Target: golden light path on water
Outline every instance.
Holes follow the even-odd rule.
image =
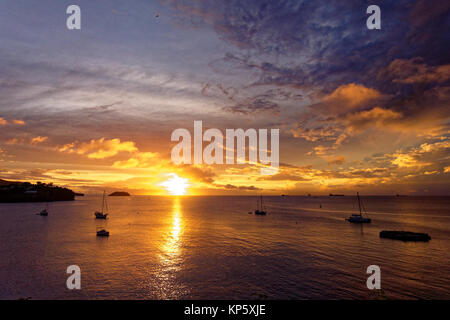
[[[185,289],[176,281],[177,273],[181,270],[182,266],[181,252],[182,250],[182,236],[184,229],[184,225],[183,221],[180,201],[179,197],[174,197],[173,201],[172,214],[168,219],[170,219],[169,226],[165,233],[164,240],[161,245],[159,257],[160,263],[160,273],[158,277],[161,283],[160,286],[162,290],[161,295],[161,299],[174,299],[185,293]]]
[[[181,221],[181,211],[180,200],[177,196],[174,200],[172,216],[172,226],[170,236],[167,241],[164,247],[164,251],[169,257],[174,258],[179,254],[180,249],[180,245]]]

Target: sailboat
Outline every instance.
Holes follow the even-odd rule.
[[[256,214],[254,215],[266,215],[267,213],[265,209],[264,211],[263,202],[263,198],[264,197],[260,196],[259,201],[257,198],[257,208],[254,213]]]
[[[101,211],[96,211],[95,214],[95,218],[98,219],[106,219],[108,215],[108,211],[109,211],[107,202],[106,198],[106,194],[104,190],[102,201],[102,207]]]
[[[352,223],[371,223],[371,219],[363,216],[362,214],[364,210],[364,212],[367,216],[367,213],[360,199],[359,194],[357,191],[357,196],[359,208],[359,214],[353,214],[348,218],[346,220]]]

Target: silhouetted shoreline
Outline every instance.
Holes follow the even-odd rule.
[[[39,183],[34,184],[27,182],[13,182],[2,180],[0,180],[0,203],[36,202],[70,201],[75,200],[76,193],[67,188],[55,186],[52,183],[48,184],[37,182]]]

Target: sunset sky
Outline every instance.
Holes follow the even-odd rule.
[[[80,192],[97,193],[104,189],[129,191],[134,194],[168,194],[167,179],[188,184],[188,194],[322,194],[335,193],[448,195],[450,167],[450,5],[448,1],[234,1],[176,1],[110,0],[84,1],[44,0],[39,1],[2,0],[0,6],[0,180],[53,182]],[[171,132],[180,127],[193,132],[193,120],[202,120],[204,128],[257,128],[280,128],[280,169],[276,175],[261,175],[258,165],[174,165],[171,161]],[[66,9],[71,3],[81,6],[81,30],[67,30]],[[366,9],[371,3],[381,6],[381,30],[368,30]]]

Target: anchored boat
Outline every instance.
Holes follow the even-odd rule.
[[[346,220],[352,223],[371,223],[371,219],[362,215],[363,213],[364,212],[367,217],[367,213],[360,199],[359,194],[357,191],[357,196],[359,208],[359,214],[353,214],[348,218]]]
[[[97,236],[102,237],[109,237],[109,231],[106,231],[105,229],[101,229],[97,231]]]
[[[404,231],[381,231],[379,236],[381,237],[379,238],[385,238],[404,241],[414,241],[427,242],[432,239],[431,238],[427,233],[419,233]]]
[[[97,211],[94,213],[96,219],[106,219],[108,215],[109,208],[108,207],[106,196],[106,194],[104,190],[102,201],[102,207],[101,211]]]
[[[46,208],[41,211],[38,213],[37,214],[37,215],[44,216],[48,216],[48,201],[46,204]]]
[[[260,196],[259,201],[257,198],[257,209],[254,211],[255,215],[265,215],[268,213],[263,205],[263,198],[264,197]]]

